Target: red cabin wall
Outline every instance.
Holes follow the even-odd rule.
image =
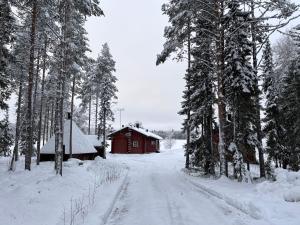
[[[128,151],[128,142],[126,137],[125,134],[124,136],[125,132],[119,132],[115,134],[114,135],[112,139],[112,147],[111,152],[114,153],[127,153]]]
[[[125,134],[129,133],[129,129],[127,128],[116,133],[111,136],[112,142],[111,152],[114,153],[118,153],[125,154],[123,153],[139,154],[155,152],[159,150],[159,141],[155,139],[150,137],[146,137],[146,136],[140,133],[133,130],[131,130],[131,136],[130,138]],[[134,141],[138,141],[138,145],[137,147],[133,147],[133,143]],[[130,148],[128,145],[129,139],[131,141],[130,145],[132,146]],[[155,141],[155,144],[152,144],[151,141]]]

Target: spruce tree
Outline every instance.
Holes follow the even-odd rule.
[[[213,123],[213,104],[215,100],[213,89],[214,76],[213,53],[213,37],[208,31],[213,31],[213,26],[211,13],[208,8],[207,10],[198,12],[195,15],[195,26],[194,24],[195,36],[192,42],[193,47],[191,53],[193,57],[191,63],[192,64],[190,72],[190,89],[192,94],[190,98],[191,112],[191,129],[193,134],[191,143],[192,149],[192,163],[203,168],[206,174],[214,174],[214,163],[212,139]],[[207,5],[209,5],[209,1],[205,1]]]
[[[280,114],[278,103],[278,97],[279,93],[277,89],[276,85],[273,60],[271,46],[268,40],[263,51],[262,62],[263,90],[266,98],[265,117],[264,119],[265,125],[263,129],[266,139],[266,152],[268,155],[268,160],[272,159],[275,163],[278,168],[278,162],[281,157],[280,155],[282,151],[283,147],[281,143],[283,138],[283,132],[282,127],[280,123]]]
[[[0,155],[7,156],[11,155],[10,154],[10,146],[14,145],[13,144],[13,137],[12,132],[10,127],[8,110],[7,108],[5,111],[5,117],[4,119],[0,121]]]
[[[299,59],[292,61],[292,62],[284,80],[282,97],[281,100],[282,110],[284,118],[285,138],[285,145],[286,147],[283,154],[283,167],[286,168],[288,164],[292,170],[297,171],[299,170],[300,160],[300,117],[299,113],[300,107],[300,76]]]
[[[234,164],[241,165],[245,159],[247,163],[251,155],[254,155],[254,150],[257,145],[256,133],[254,129],[255,125],[255,111],[254,90],[256,80],[252,66],[250,62],[252,50],[250,41],[249,40],[250,32],[249,34],[250,22],[249,17],[250,13],[246,11],[242,11],[239,1],[234,0],[229,3],[229,10],[227,16],[227,20],[228,26],[226,34],[225,51],[225,60],[226,64],[225,71],[225,96],[228,107],[232,115],[233,133],[233,138],[230,143],[235,146],[233,154],[237,157],[234,158],[241,161]]]

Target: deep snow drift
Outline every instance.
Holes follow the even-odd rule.
[[[184,164],[183,141],[176,141],[175,146],[170,150],[162,149],[161,153],[157,153],[142,155],[114,155],[108,154],[108,160],[98,158],[94,161],[85,161],[82,166],[80,161],[74,160],[64,163],[64,177],[55,176],[53,169],[53,163],[47,162],[38,167],[34,166],[32,172],[25,172],[20,164],[15,173],[7,173],[7,161],[0,159],[0,225],[55,225],[78,224],[99,225],[103,224],[112,225],[212,225],[217,224],[252,225],[299,225],[300,217],[300,204],[299,200],[300,180],[300,173],[293,173],[282,169],[276,170],[277,182],[271,182],[267,181],[256,184],[238,183],[225,178],[217,180],[199,177],[195,174],[187,174],[182,168]]]

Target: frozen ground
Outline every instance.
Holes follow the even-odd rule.
[[[8,174],[2,170],[0,174],[0,224],[11,225],[19,224],[26,225],[71,224],[68,219],[64,224],[63,215],[70,219],[70,198],[77,199],[89,192],[89,186],[93,186],[96,174],[100,174],[97,179],[98,188],[94,198],[95,203],[88,207],[87,212],[83,220],[79,215],[74,224],[103,225],[212,225],[300,225],[300,204],[299,200],[300,180],[300,173],[292,173],[281,170],[276,171],[278,179],[275,183],[265,182],[258,184],[241,184],[224,178],[217,180],[198,177],[194,174],[187,175],[182,169],[184,162],[182,146],[183,141],[177,141],[175,147],[170,150],[162,149],[161,153],[142,155],[114,155],[108,154],[108,160],[99,159],[94,162],[86,162],[80,167],[74,162],[68,162],[65,166],[65,173],[63,178],[56,177],[48,163],[42,164],[41,169],[34,168],[32,172],[25,172],[21,170],[17,170],[16,174]],[[59,199],[55,203],[54,198]]]

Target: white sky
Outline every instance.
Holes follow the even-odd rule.
[[[146,128],[153,129],[180,129],[182,118],[176,113],[179,112],[182,93],[184,86],[183,76],[185,71],[186,64],[169,61],[164,64],[157,67],[155,64],[156,56],[162,49],[164,41],[163,34],[164,28],[168,21],[167,17],[162,15],[161,10],[161,6],[165,0],[129,0],[125,1],[117,0],[102,0],[101,4],[105,13],[105,17],[97,18],[90,18],[87,23],[86,27],[89,34],[90,46],[93,52],[92,56],[96,57],[104,42],[108,42],[113,56],[116,62],[116,75],[118,78],[117,86],[119,90],[118,97],[119,97],[117,106],[126,109],[122,114],[122,124],[127,124],[128,122],[141,121]],[[119,117],[116,113],[116,118],[115,129],[119,127]]]

